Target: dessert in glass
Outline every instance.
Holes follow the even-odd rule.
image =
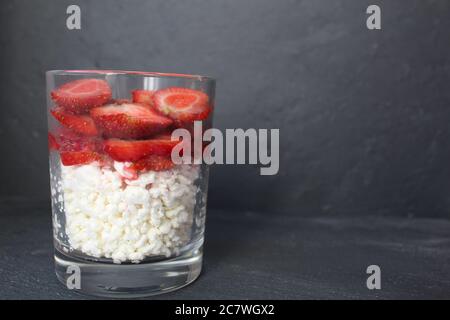
[[[66,70],[47,72],[47,104],[49,131],[50,174],[56,275],[65,286],[75,279],[71,276],[79,272],[77,291],[88,294],[115,297],[136,297],[157,294],[177,289],[195,280],[201,272],[208,180],[208,166],[204,164],[174,163],[171,156],[172,150],[180,142],[171,136],[174,129],[185,128],[192,132],[194,122],[201,120],[203,131],[211,127],[214,104],[215,80],[204,76],[106,70]]]

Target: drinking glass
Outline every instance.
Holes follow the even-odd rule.
[[[47,72],[47,102],[51,195],[56,276],[68,288],[87,294],[111,297],[139,297],[171,291],[187,285],[196,279],[201,272],[208,182],[208,166],[204,164],[174,164],[170,152],[178,142],[171,139],[171,132],[180,127],[192,132],[194,121],[201,121],[203,131],[211,127],[214,104],[215,80],[205,76],[110,70],[57,70]]]

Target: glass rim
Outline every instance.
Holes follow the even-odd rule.
[[[201,75],[188,74],[170,73],[159,72],[145,71],[131,71],[125,70],[103,69],[67,69],[63,70],[50,70],[46,71],[46,75],[87,75],[91,74],[110,75],[125,75],[144,76],[164,78],[171,78],[188,79],[196,81],[215,82],[216,80],[212,77]]]

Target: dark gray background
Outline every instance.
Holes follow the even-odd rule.
[[[212,169],[209,207],[217,208],[266,211],[270,214],[289,212],[300,215],[362,215],[369,214],[384,215],[449,217],[450,197],[450,1],[433,1],[279,0],[225,0],[203,1],[134,0],[58,1],[41,0],[27,1],[5,1],[1,2],[0,25],[1,82],[0,91],[0,133],[2,148],[0,159],[0,197],[49,199],[48,182],[44,71],[54,69],[98,68],[206,74],[218,78],[215,124],[219,128],[281,128],[280,172],[276,176],[262,177],[255,166],[217,166]],[[367,5],[377,2],[382,8],[382,31],[368,31],[365,25]],[[70,31],[65,28],[66,7],[74,2],[82,8],[82,31]]]

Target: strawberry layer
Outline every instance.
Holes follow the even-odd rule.
[[[49,149],[53,152],[58,152],[64,166],[84,165],[95,162],[105,166],[110,166],[113,161],[130,162],[130,168],[138,172],[145,171],[162,171],[171,169],[173,165],[170,158],[171,152],[178,142],[170,140],[171,130],[180,127],[190,130],[194,121],[202,121],[207,119],[211,111],[211,102],[207,94],[198,90],[176,87],[165,88],[158,90],[145,90],[137,89],[130,92],[132,99],[112,99],[112,90],[105,80],[89,78],[67,82],[51,92],[51,97],[55,104],[49,112],[59,125],[58,129],[53,133],[49,133]]]

